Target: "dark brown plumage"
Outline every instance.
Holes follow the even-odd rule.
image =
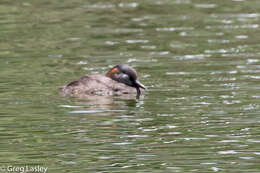
[[[133,94],[137,94],[138,96],[143,93],[144,93],[144,89],[146,89],[146,87],[137,80],[137,74],[135,70],[127,65],[116,65],[111,69],[107,72],[106,76],[102,75],[87,75],[80,78],[79,80],[71,82],[67,85],[65,86],[60,88],[60,89],[65,95],[69,95],[79,97],[81,97],[89,95],[114,95]]]

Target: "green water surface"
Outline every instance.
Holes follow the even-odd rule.
[[[260,50],[260,0],[142,0],[138,1],[126,0],[46,0],[39,1],[30,0],[0,0],[0,143],[0,172],[22,172],[22,170],[8,171],[7,168],[16,167],[46,167],[48,173],[68,172],[115,173],[166,173],[177,172],[186,173],[190,172],[207,173],[213,172],[246,173],[260,173],[260,167]],[[139,80],[149,88],[146,95],[138,99],[131,97],[98,97],[94,96],[84,99],[65,97],[58,93],[58,87],[87,74],[103,74],[115,64],[128,64],[136,69],[139,75]]]

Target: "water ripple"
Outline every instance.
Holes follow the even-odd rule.
[[[97,113],[112,112],[125,112],[125,110],[74,110],[76,111],[71,111],[68,113],[75,114],[93,114]]]
[[[196,54],[194,55],[188,55],[178,56],[174,56],[172,57],[180,60],[198,59],[202,59],[212,56],[209,54]]]
[[[190,30],[194,30],[194,27],[165,27],[163,28],[156,28],[156,31],[179,31]]]
[[[211,26],[206,26],[206,29],[255,29],[259,28],[259,24],[246,24],[242,25],[227,25]]]
[[[143,29],[139,29],[127,28],[119,28],[115,30],[115,32],[120,33],[136,33],[143,32]]]
[[[226,155],[227,154],[238,154],[238,152],[233,150],[229,150],[225,151],[219,151],[218,154]]]
[[[198,8],[214,8],[218,5],[214,4],[195,4],[195,7]]]
[[[133,2],[129,3],[119,3],[118,6],[122,8],[135,8],[139,6],[139,3]]]
[[[132,44],[141,43],[148,43],[150,41],[148,40],[126,40],[126,43]]]
[[[83,7],[87,8],[102,9],[109,9],[117,7],[116,6],[112,4],[94,4],[92,5],[86,5]]]

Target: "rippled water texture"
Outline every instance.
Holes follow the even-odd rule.
[[[18,167],[29,166],[37,166],[47,167],[49,172],[150,172],[154,173],[177,172],[208,172],[255,173],[260,172],[260,87],[259,83],[260,77],[260,25],[260,0],[146,0],[140,1],[120,0],[77,0],[35,1],[1,0],[0,5],[0,78],[0,130],[1,138],[0,165],[1,171],[9,165]],[[134,97],[110,97],[92,96],[86,99],[64,97],[58,93],[58,87],[87,74],[102,74],[114,65],[127,63],[138,71],[140,81],[149,88],[145,96],[138,99]]]

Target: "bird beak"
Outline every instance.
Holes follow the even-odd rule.
[[[137,86],[141,88],[146,89],[146,88],[142,83],[137,80],[136,79],[135,83]]]

